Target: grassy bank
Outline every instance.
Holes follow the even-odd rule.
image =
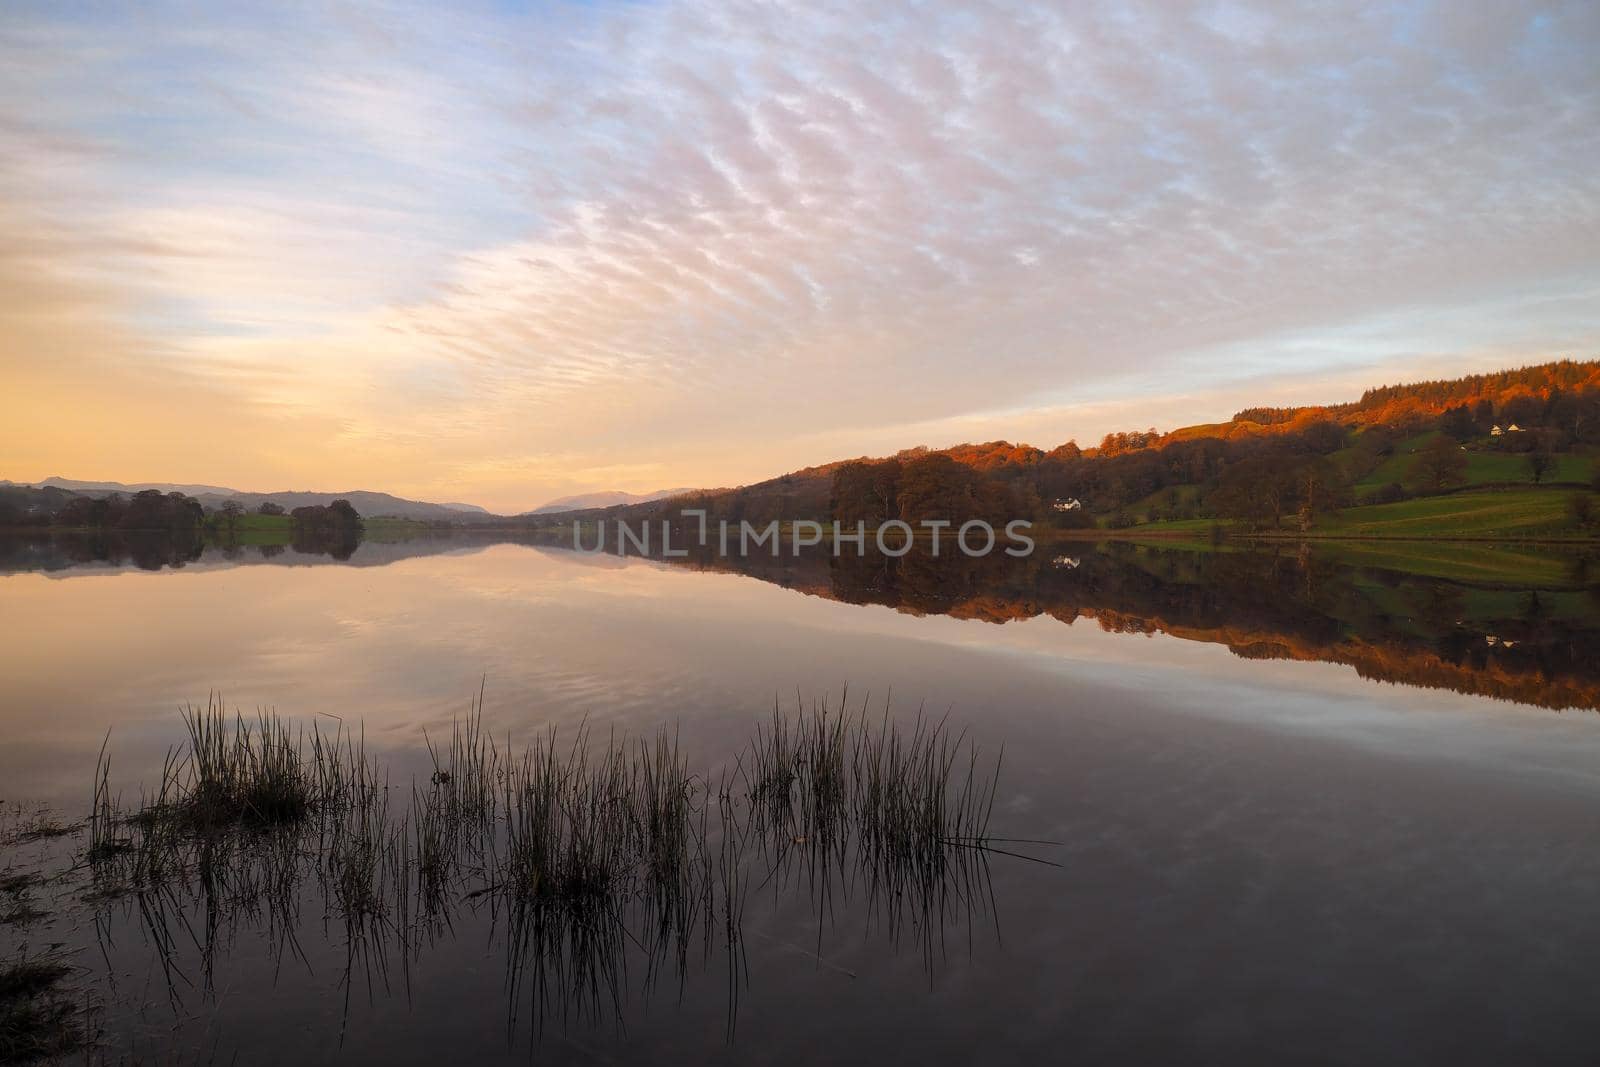
[[[1345,508],[1336,513],[1318,516],[1309,530],[1301,531],[1286,518],[1281,528],[1249,530],[1233,522],[1210,519],[1173,520],[1144,523],[1120,529],[1101,528],[1060,532],[1055,536],[1082,539],[1198,538],[1217,528],[1229,535],[1266,539],[1429,540],[1494,541],[1520,543],[1600,543],[1600,525],[1579,523],[1569,508],[1574,496],[1590,497],[1596,516],[1600,516],[1600,496],[1581,489],[1549,486],[1472,489],[1396,502]]]
[[[1451,537],[1520,540],[1565,540],[1593,538],[1595,529],[1578,524],[1568,510],[1570,499],[1578,492],[1555,489],[1518,489],[1464,491],[1445,495],[1347,509],[1333,516],[1318,519],[1310,533],[1328,537],[1391,537],[1426,538]]]

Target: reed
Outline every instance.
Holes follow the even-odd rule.
[[[109,858],[127,846],[127,842],[117,836],[117,828],[122,820],[119,806],[111,791],[109,746],[110,736],[109,730],[97,756],[89,823],[89,859],[98,861]]]
[[[156,788],[126,813],[111,790],[109,742],[96,763],[88,858],[107,900],[133,893],[158,946],[176,943],[164,925],[198,908],[205,970],[226,923],[255,918],[283,932],[284,951],[293,951],[298,909],[310,885],[345,929],[351,968],[386,980],[391,946],[405,966],[431,930],[447,927],[458,909],[487,906],[506,931],[508,990],[529,1003],[536,1019],[619,1011],[628,952],[644,952],[647,982],[686,971],[695,945],[706,959],[721,945],[729,978],[730,1012],[748,972],[742,932],[746,898],[754,885],[804,886],[824,912],[838,896],[860,893],[871,919],[894,934],[913,928],[931,965],[944,927],[993,906],[986,863],[995,850],[989,833],[1000,760],[989,761],[967,735],[919,712],[903,724],[888,711],[870,715],[867,701],[773,709],[744,746],[712,774],[693,774],[676,730],[634,740],[581,726],[568,737],[552,728],[515,754],[486,731],[481,689],[445,740],[424,736],[432,772],[395,790],[385,765],[367,752],[361,728],[297,729],[274,713],[229,716],[218,697],[184,712],[187,744],[169,753]]]

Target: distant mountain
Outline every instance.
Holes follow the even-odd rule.
[[[129,494],[154,489],[165,493],[175,491],[196,497],[207,494],[227,496],[234,495],[238,492],[230,488],[199,484],[155,483],[123,483],[107,481],[84,481],[52,476],[36,484],[41,487],[53,487],[87,495],[98,495],[115,492]]]
[[[482,507],[461,503],[442,504],[410,500],[385,493],[357,490],[333,493],[301,491],[254,493],[219,486],[171,483],[124,483],[105,481],[86,481],[52,477],[37,483],[40,487],[95,497],[118,493],[130,495],[142,491],[181,492],[198,500],[207,508],[214,508],[229,500],[237,500],[248,510],[254,510],[264,503],[270,502],[288,509],[311,505],[326,505],[337,499],[347,499],[364,517],[391,517],[417,520],[467,523],[487,521],[497,517]],[[29,484],[0,481],[0,486],[13,487]]]
[[[442,504],[409,500],[385,493],[359,490],[334,493],[300,492],[201,494],[196,497],[207,508],[215,507],[229,499],[239,500],[247,510],[254,510],[265,502],[275,503],[288,510],[307,505],[326,505],[337,499],[346,499],[363,517],[389,517],[428,521],[470,523],[487,521],[497,517],[483,509],[460,504]]]
[[[602,491],[559,498],[526,514],[540,515],[625,505],[647,503],[692,492],[693,488],[674,488],[643,494],[635,494],[618,491]]]

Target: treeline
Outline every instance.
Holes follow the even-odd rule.
[[[180,492],[142,491],[130,496],[117,493],[91,496],[50,487],[0,486],[0,528],[48,528],[104,532],[182,535],[186,539],[205,536],[226,543],[235,539],[246,525],[245,510],[239,501],[230,499],[209,511],[196,499]],[[324,552],[356,545],[363,534],[364,522],[350,501],[340,498],[329,504],[298,507],[285,517],[285,509],[273,502],[262,502],[255,510],[256,519],[277,520],[276,528],[291,533],[295,545],[307,551]]]
[[[950,522],[954,528],[976,518],[1000,527],[1012,519],[1038,513],[1038,500],[1027,490],[1020,491],[989,473],[1000,468],[983,469],[962,463],[946,453],[928,453],[903,461],[897,458],[879,462],[856,461],[843,464],[833,474],[829,504],[830,517],[850,527],[864,521],[870,529],[895,518],[916,526],[926,520]]]
[[[195,532],[214,529],[221,515],[216,511],[208,512],[198,499],[181,493],[146,490],[130,495],[115,493],[94,496],[54,487],[0,486],[0,528],[33,528],[50,527],[85,530],[114,530],[130,532]]]
[[[117,494],[96,498],[77,496],[66,501],[51,517],[53,525],[75,528],[132,531],[191,533],[199,531],[206,521],[205,509],[197,500],[179,492],[163,493],[158,490],[145,490],[128,497]]]
[[[1018,455],[1038,450],[1007,445],[1003,450],[971,445],[949,450],[909,449],[887,459],[860,458],[801,470],[751,486],[698,492],[651,502],[535,517],[531,525],[567,529],[574,520],[621,520],[635,527],[665,521],[679,528],[696,526],[682,517],[684,509],[704,510],[708,525],[748,523],[757,527],[800,520],[828,523],[835,519],[852,527],[859,520],[871,527],[889,519],[905,521],[916,527],[923,519],[948,520],[955,526],[974,518],[988,519],[997,529],[1012,520],[1041,514],[1043,505],[1027,486],[1013,486],[1008,474]]]
[[[1563,395],[1600,389],[1600,361],[1562,361],[1452,379],[1435,380],[1369,389],[1353,407],[1358,414],[1369,416],[1368,421],[1389,423],[1410,409],[1438,415],[1451,407],[1467,406],[1476,407],[1486,400],[1505,412],[1504,417],[1532,417],[1527,413],[1538,405]]]
[[[50,486],[38,487],[23,485],[0,485],[0,528],[10,529],[50,526],[57,512],[79,496],[71,491]]]

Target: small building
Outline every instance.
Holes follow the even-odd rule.
[[[1504,431],[1502,427],[1498,425],[1494,425],[1490,431],[1490,435],[1496,437],[1502,436],[1505,431]]]
[[[1066,498],[1053,501],[1052,506],[1053,510],[1060,512],[1068,512],[1080,509],[1082,505],[1080,500],[1076,498]]]

